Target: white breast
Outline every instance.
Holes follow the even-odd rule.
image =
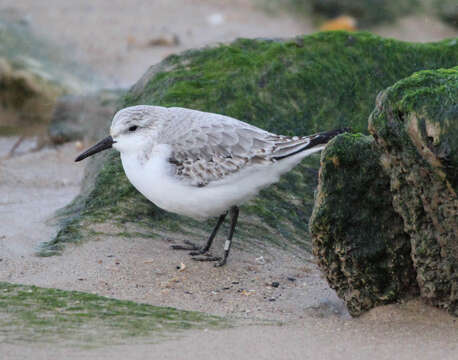
[[[263,188],[277,181],[282,174],[288,171],[298,163],[307,154],[300,154],[273,164],[264,165],[248,166],[237,173],[226,177],[222,180],[213,182],[203,187],[196,187],[174,177],[172,165],[167,160],[171,152],[169,145],[157,145],[148,161],[143,162],[135,155],[120,154],[124,170],[129,180],[139,192],[159,207],[168,211],[198,219],[219,216],[232,206],[241,204],[255,195]]]

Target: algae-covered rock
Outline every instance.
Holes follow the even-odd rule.
[[[0,133],[23,133],[25,129],[46,124],[50,119],[57,97],[65,93],[86,91],[91,88],[90,81],[84,77],[80,71],[81,67],[72,63],[59,54],[58,50],[31,34],[27,26],[20,22],[13,22],[0,19]]]
[[[333,32],[316,34],[283,41],[259,40],[239,40],[231,44],[191,51],[171,56],[147,72],[124,98],[124,106],[143,104],[184,107],[228,115],[276,133],[302,135],[351,125],[355,131],[366,131],[368,118],[378,92],[397,81],[421,69],[451,66],[458,61],[458,43],[449,40],[428,44],[413,44],[382,38],[366,33]],[[64,225],[55,239],[48,245],[47,249],[59,249],[64,241],[75,241],[91,234],[93,223],[110,220],[118,224],[133,222],[143,225],[140,233],[150,236],[168,231],[181,231],[197,239],[201,238],[200,228],[210,229],[213,222],[203,224],[161,211],[142,197],[128,182],[122,170],[118,154],[112,153],[95,159],[92,167],[96,169],[79,197],[65,210]],[[236,244],[249,244],[268,241],[284,246],[295,244],[304,249],[309,247],[308,221],[313,207],[313,192],[317,180],[318,156],[305,161],[242,208]]]
[[[397,83],[379,95],[376,107],[370,118],[369,128],[385,155],[384,165],[390,177],[394,208],[404,219],[404,228],[411,238],[412,256],[422,297],[434,304],[448,308],[452,314],[458,315],[458,126],[458,67],[447,70],[427,71],[419,72]]]
[[[393,302],[417,291],[415,279],[415,272],[410,256],[410,245],[409,236],[404,233],[402,219],[394,210],[391,203],[390,179],[384,172],[380,163],[382,153],[375,145],[373,138],[368,136],[344,134],[337,137],[331,141],[322,153],[318,187],[314,209],[310,221],[310,229],[312,236],[313,252],[330,285],[345,302],[350,313],[355,316],[377,305]]]
[[[118,102],[123,92],[122,90],[104,90],[88,95],[68,95],[60,97],[56,103],[48,129],[48,134],[53,143],[58,144],[74,140],[89,139],[94,140],[101,137],[107,130],[107,120],[113,116],[119,106]]]

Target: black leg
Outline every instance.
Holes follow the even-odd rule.
[[[213,230],[204,247],[199,246],[189,241],[185,240],[184,243],[188,246],[182,245],[172,245],[171,248],[175,250],[192,250],[191,255],[198,255],[206,253],[209,250],[216,235],[227,214],[227,212],[220,216]]]
[[[217,222],[213,230],[204,247],[201,248],[194,252],[191,252],[190,255],[200,255],[208,252],[211,246],[214,239],[215,238],[220,227],[224,221],[227,215],[227,211],[219,217]]]
[[[239,208],[235,206],[234,206],[230,209],[231,217],[231,226],[228,238],[225,243],[224,248],[224,254],[223,259],[219,262],[214,265],[218,267],[225,265],[230,251],[233,236],[237,222],[239,213]]]

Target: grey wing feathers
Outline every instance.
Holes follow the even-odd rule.
[[[192,184],[198,186],[204,186],[213,181],[218,180],[238,171],[249,164],[271,163],[298,152],[310,145],[312,137],[291,137],[276,135],[229,117],[220,115],[179,108],[170,108],[167,123],[162,132],[162,138],[167,139],[173,150],[170,161],[175,166],[177,177],[188,180]]]

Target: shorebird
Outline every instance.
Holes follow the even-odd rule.
[[[173,250],[190,250],[194,260],[205,261],[216,261],[215,266],[222,266],[227,262],[239,213],[239,206],[254,196],[263,188],[279,180],[280,176],[293,168],[305,157],[323,149],[330,139],[346,130],[335,130],[307,136],[287,136],[277,135],[227,116],[182,108],[139,105],[122,109],[115,114],[111,124],[110,135],[78,156],[74,161],[79,161],[98,152],[112,147],[119,151],[123,167],[128,179],[136,189],[152,202],[164,210],[198,219],[218,217],[215,227],[204,246],[200,246],[188,241],[183,245],[172,245]],[[224,246],[223,257],[213,256],[208,253],[218,230],[229,212],[231,219],[230,231]]]

